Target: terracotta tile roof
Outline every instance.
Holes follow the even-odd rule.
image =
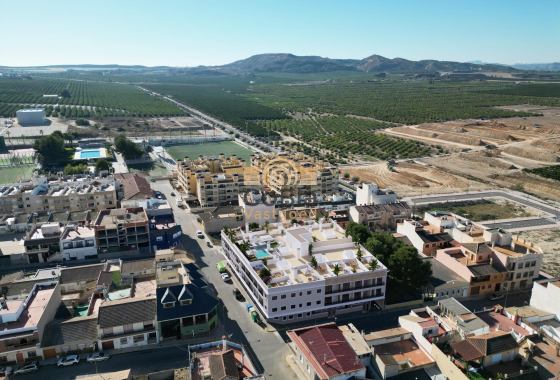
[[[323,374],[322,378],[328,378],[364,369],[363,365],[335,323],[328,324],[289,331],[288,333],[294,343],[297,344],[301,351],[311,358],[310,362],[319,374]]]
[[[209,363],[211,375],[214,380],[219,380],[223,379],[227,377],[239,378],[239,373],[237,369],[237,363],[236,365],[235,355],[233,350],[227,350],[229,351],[214,354],[209,357]]]
[[[484,357],[484,354],[478,350],[475,346],[473,346],[469,340],[463,340],[458,342],[451,344],[451,346],[465,361],[469,361]]]
[[[515,349],[520,347],[513,337],[509,332],[501,331],[492,332],[468,338],[469,341],[481,352],[486,356],[493,355],[498,353]]]
[[[97,341],[97,316],[89,316],[87,317],[79,317],[64,321],[54,320],[48,323],[45,328],[41,342],[41,346],[46,347],[60,345],[64,344],[68,345],[74,342]]]
[[[124,190],[124,200],[133,199],[144,199],[151,198],[153,194],[150,185],[147,180],[143,177],[138,175],[134,175],[128,178],[127,178],[122,181],[122,185]]]

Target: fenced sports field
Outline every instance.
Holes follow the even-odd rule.
[[[217,157],[221,153],[228,157],[234,154],[239,158],[246,160],[248,166],[250,163],[250,156],[255,153],[231,141],[225,141],[223,142],[210,142],[198,144],[179,145],[167,147],[165,148],[169,155],[175,159],[183,159],[183,157],[187,156],[191,159],[197,159],[200,154],[208,157],[213,156]]]
[[[29,179],[36,169],[35,161],[36,157],[36,152],[32,149],[23,149],[19,150],[11,150],[6,153],[0,154],[0,184],[8,184],[16,182],[19,179]]]

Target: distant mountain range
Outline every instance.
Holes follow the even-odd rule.
[[[284,53],[276,53],[274,54],[261,54],[220,66],[203,66],[184,68],[165,66],[150,67],[141,65],[120,65],[116,64],[96,65],[91,64],[75,65],[58,65],[27,67],[14,67],[0,66],[0,69],[53,71],[57,70],[83,70],[87,71],[96,70],[148,71],[159,70],[179,70],[175,73],[188,73],[198,75],[244,75],[258,73],[323,73],[337,71],[350,71],[374,73],[426,73],[449,72],[513,72],[519,70],[560,71],[560,63],[517,64],[513,65],[505,65],[497,63],[488,63],[480,61],[462,62],[427,60],[414,61],[401,58],[391,59],[375,54],[361,60],[351,59],[334,59],[317,56],[300,56]]]
[[[511,65],[507,65],[496,63],[488,63],[477,60],[475,61],[470,61],[470,63],[481,65],[489,65],[487,64],[493,65],[508,66],[514,68],[518,70],[543,71],[560,71],[560,62],[548,63],[542,63],[524,64],[518,63]]]
[[[338,71],[386,72],[391,73],[425,73],[461,71],[476,71],[480,72],[489,71],[493,72],[516,71],[511,68],[498,65],[482,65],[470,63],[430,60],[412,61],[400,58],[390,59],[375,54],[361,60],[345,59],[333,59],[316,56],[297,56],[292,54],[280,53],[278,54],[261,54],[228,64],[220,66],[201,66],[189,69],[192,73],[201,70],[207,71],[212,70],[220,73],[235,74],[246,74],[264,72],[309,73],[314,73]]]

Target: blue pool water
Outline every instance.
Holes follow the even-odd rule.
[[[101,150],[83,150],[82,149],[80,158],[94,158],[99,157],[101,156],[100,151]]]
[[[265,250],[261,249],[257,249],[257,252],[255,256],[256,258],[260,259],[269,257],[269,255]]]

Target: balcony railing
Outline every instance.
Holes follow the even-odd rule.
[[[325,294],[335,294],[345,292],[355,291],[356,290],[369,289],[385,285],[385,282],[381,282],[383,283],[369,285],[365,285],[351,288],[334,290],[326,291]]]
[[[334,301],[325,301],[325,306],[342,304],[356,301],[365,300],[373,298],[385,296],[383,292],[382,292],[378,294],[373,294],[370,296],[354,297],[356,298]]]

